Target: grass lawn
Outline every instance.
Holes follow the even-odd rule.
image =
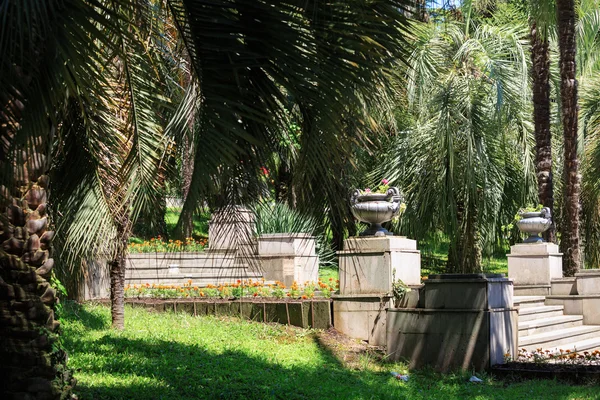
[[[193,220],[193,235],[195,238],[204,237],[208,237],[208,222],[210,219],[211,215],[208,211],[204,211],[199,214],[195,213]],[[181,213],[181,209],[177,208],[167,208],[165,215],[165,221],[168,233],[171,236],[173,236],[177,222]]]
[[[171,313],[159,314],[126,307],[126,329],[121,332],[111,331],[109,307],[96,305],[80,305],[69,303],[62,319],[64,332],[62,339],[69,353],[69,365],[76,370],[75,375],[79,382],[75,392],[83,399],[371,399],[598,399],[598,388],[590,386],[571,386],[551,381],[532,381],[508,384],[483,375],[484,384],[467,383],[470,373],[441,375],[430,372],[411,372],[409,382],[398,381],[391,377],[390,371],[405,372],[402,364],[383,363],[378,353],[367,351],[358,343],[333,334],[227,318],[200,317]]]

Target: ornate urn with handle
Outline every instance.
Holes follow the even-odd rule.
[[[523,243],[541,243],[544,239],[539,235],[549,229],[552,223],[551,216],[551,212],[548,207],[544,207],[541,211],[531,212],[524,212],[519,214],[521,218],[516,224],[520,231],[528,234],[530,236],[524,240]]]
[[[389,221],[395,217],[399,212],[402,198],[397,187],[391,187],[384,193],[366,193],[356,189],[351,196],[351,209],[355,218],[362,222],[369,223],[370,227],[359,235],[363,236],[378,236],[391,235],[393,234],[383,227],[382,223]]]

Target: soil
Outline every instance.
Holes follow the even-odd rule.
[[[381,365],[385,358],[385,353],[383,348],[369,345],[365,342],[360,340],[351,338],[339,332],[334,327],[327,330],[315,332],[316,338],[322,348],[331,353],[342,364],[347,368],[358,370],[364,369],[365,364],[364,360],[368,360],[371,368],[375,365]]]

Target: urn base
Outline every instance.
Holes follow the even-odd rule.
[[[359,236],[393,236],[393,232],[391,232],[386,229],[380,224],[375,223],[371,223],[369,227],[365,231],[361,232]]]

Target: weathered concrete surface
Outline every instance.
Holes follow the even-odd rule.
[[[339,252],[340,294],[360,294],[389,293],[392,289],[393,278],[400,279],[407,285],[419,285],[421,280],[420,271],[420,253],[416,248],[416,241],[403,237],[388,236],[384,237],[354,237],[346,239],[344,243],[344,250]]]
[[[600,295],[596,294],[597,295],[557,295],[547,296],[545,301],[546,305],[564,305],[564,315],[583,315],[583,324],[588,325],[600,325]]]
[[[578,295],[577,279],[574,277],[568,277],[566,278],[558,278],[552,279],[551,284],[551,289],[549,294],[554,295]]]
[[[258,253],[264,274],[265,280],[278,280],[289,286],[295,281],[301,284],[307,281],[312,282],[318,282],[318,275],[319,259],[316,253],[316,243],[314,237],[305,233],[279,233],[275,234],[264,234],[259,236],[258,241]]]
[[[562,253],[559,253],[558,246],[552,243],[543,242],[528,244],[522,243],[511,246],[511,253],[507,255],[508,259],[508,277],[514,281],[515,286],[526,285],[550,285],[552,279],[563,277],[562,272]],[[522,296],[526,293],[520,293]]]
[[[351,337],[367,341],[370,345],[381,346],[386,345],[386,309],[390,307],[390,302],[391,296],[387,295],[340,295],[332,295],[333,303],[333,323],[335,328],[339,331]]]
[[[474,310],[390,309],[387,313],[387,354],[391,361],[406,360],[411,368],[433,367],[442,372],[459,369],[467,369],[482,370],[504,362],[504,354],[509,353],[514,357],[517,352],[517,309],[491,310]]]
[[[514,290],[513,292],[515,296],[546,296],[551,294],[551,285],[514,285]]]
[[[499,274],[484,275],[480,274],[461,275],[457,274],[430,275],[421,292],[422,299],[419,303],[424,308],[388,309],[387,314],[387,353],[391,360],[407,359],[412,368],[431,366],[440,371],[447,371],[455,369],[485,369],[504,361],[504,354],[509,353],[512,357],[516,357],[518,332],[517,323],[517,311],[513,306],[513,283]]]
[[[147,302],[137,299],[127,299],[126,303],[136,307],[143,307],[158,312],[165,312],[169,311],[182,312],[193,316],[204,315],[223,315],[243,318],[261,322],[272,322],[296,326],[304,328],[327,329],[331,326],[331,301],[327,299],[306,301],[291,301],[269,302],[236,300],[226,301],[221,300],[215,301],[208,300],[182,301],[176,299],[157,302]]]
[[[242,245],[252,244],[254,242],[255,230],[254,215],[252,211],[240,206],[230,206],[225,209],[214,212],[209,223],[209,249],[212,251],[216,250],[225,251],[231,250],[235,251],[239,251]],[[254,254],[254,251],[249,252]]]
[[[581,295],[600,295],[600,269],[590,269],[588,270],[581,270],[577,273],[575,275],[577,283],[577,293]]]
[[[508,308],[512,307],[513,301],[513,283],[499,274],[494,274],[492,277],[489,273],[486,278],[482,279],[480,274],[444,274],[440,275],[431,275],[427,281],[425,287],[423,308],[432,309],[475,309],[484,310],[500,308]]]

